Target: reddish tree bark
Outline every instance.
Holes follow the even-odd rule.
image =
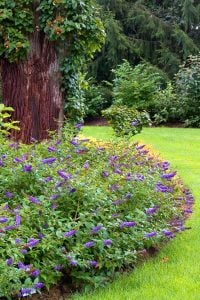
[[[63,96],[60,87],[60,77],[58,59],[55,49],[55,46],[46,39],[44,34],[38,31],[36,25],[36,29],[30,38],[30,43],[31,49],[26,59],[18,63],[10,63],[6,60],[2,60],[1,65],[2,89],[2,93],[4,104],[14,108],[13,119],[20,121],[20,131],[12,131],[12,137],[16,140],[21,140],[22,142],[29,143],[32,137],[38,140],[46,139],[48,136],[47,130],[57,130],[59,126],[59,122],[62,122],[63,118]]]

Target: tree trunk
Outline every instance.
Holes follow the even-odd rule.
[[[29,143],[32,137],[33,139],[40,140],[48,138],[48,130],[57,130],[59,127],[59,122],[63,122],[63,96],[60,87],[60,77],[58,59],[55,49],[55,46],[46,39],[45,35],[37,30],[37,25],[35,31],[30,38],[30,45],[31,49],[26,59],[18,63],[12,63],[12,64],[5,60],[1,61],[2,92],[3,100],[5,105],[10,106],[14,108],[13,119],[20,121],[20,131],[13,131],[11,137],[16,140],[20,140],[25,143]]]

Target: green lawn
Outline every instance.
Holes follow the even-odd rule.
[[[75,295],[73,299],[80,300],[173,300],[200,300],[200,202],[200,129],[162,128],[149,128],[143,130],[142,134],[136,136],[133,140],[138,140],[151,145],[159,152],[161,157],[170,161],[173,168],[176,169],[186,185],[192,190],[196,201],[193,214],[190,220],[187,221],[187,226],[191,226],[191,229],[186,231],[179,235],[165,246],[156,257],[139,266],[130,273],[122,276],[107,287],[99,289],[91,294]],[[84,135],[91,136],[101,139],[108,139],[112,137],[112,132],[111,128],[105,127],[86,127],[84,130]],[[168,262],[163,262],[162,259],[168,257]]]

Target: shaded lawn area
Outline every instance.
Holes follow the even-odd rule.
[[[200,271],[199,267],[200,263],[200,188],[200,129],[166,128],[145,128],[142,133],[132,139],[136,141],[141,141],[147,144],[152,145],[155,150],[159,152],[162,158],[171,162],[172,168],[178,171],[186,186],[190,188],[195,197],[195,201],[194,212],[192,216],[187,222],[186,226],[191,228],[178,235],[175,239],[171,241],[161,250],[157,256],[144,263],[128,274],[123,275],[105,288],[101,288],[90,294],[75,295],[72,299],[81,300],[137,300],[196,300],[200,299]],[[83,133],[84,135],[106,140],[113,137],[112,129],[108,127],[85,127]]]

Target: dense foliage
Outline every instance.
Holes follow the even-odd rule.
[[[184,189],[176,173],[170,171],[168,162],[163,162],[154,157],[143,145],[123,143],[118,140],[115,144],[109,143],[105,144],[74,137],[75,132],[82,126],[77,123],[76,130],[68,128],[64,131],[62,140],[53,139],[48,142],[39,143],[35,141],[29,146],[10,142],[1,138],[0,159],[0,239],[1,243],[0,260],[0,297],[8,297],[17,294],[24,297],[35,293],[45,287],[49,287],[59,281],[63,274],[70,276],[76,285],[98,286],[109,281],[115,273],[125,268],[133,266],[144,249],[171,238],[178,232],[184,230],[182,212],[186,214],[191,212],[183,203],[192,203],[193,199],[188,190]]]
[[[60,62],[60,68],[62,75],[62,81],[61,83],[65,98],[68,117],[73,118],[77,118],[83,116],[83,94],[82,90],[84,85],[84,78],[81,72],[86,61],[91,58],[94,52],[99,49],[104,39],[104,33],[102,24],[98,16],[98,11],[94,6],[94,0],[87,1],[69,0],[46,1],[20,0],[15,1],[11,0],[3,0],[0,4],[0,55],[3,59],[7,59],[11,62],[18,62],[26,57],[30,47],[29,35],[35,30],[42,31],[45,35],[56,47]]]
[[[121,63],[123,59],[127,59],[133,66],[143,59],[160,68],[165,71],[168,75],[173,76],[178,70],[178,66],[186,59],[188,55],[197,54],[200,50],[200,5],[198,0],[177,0],[173,1],[169,0],[155,1],[139,0],[97,0],[103,9],[102,16],[107,36],[105,45],[100,55],[97,55],[95,60],[91,67],[91,73],[98,81],[112,79],[112,75],[111,70]]]
[[[8,135],[10,130],[12,129],[16,130],[20,130],[19,129],[18,125],[17,127],[18,121],[9,121],[10,115],[11,117],[10,113],[14,110],[10,107],[5,107],[3,103],[2,105],[0,102],[0,134],[3,135]]]
[[[200,127],[200,55],[196,56],[190,56],[184,63],[181,67],[175,78],[175,88],[177,96],[177,111],[180,119],[185,122],[185,125],[191,127]]]
[[[148,113],[144,111],[140,112],[133,107],[129,107],[125,105],[112,105],[112,106],[102,112],[102,115],[107,119],[109,123],[112,127],[117,137],[118,136],[124,137],[125,136],[130,137],[135,135],[141,132],[144,125],[145,126],[149,126],[151,125],[151,121]]]

